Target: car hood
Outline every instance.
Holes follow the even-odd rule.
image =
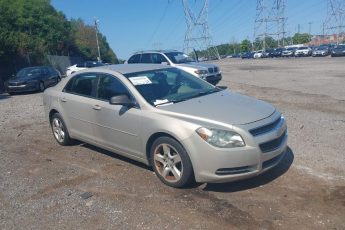
[[[202,67],[203,68],[212,68],[217,67],[213,64],[201,62],[188,62],[190,63],[186,63],[176,64],[176,66],[187,67],[191,67],[198,68]]]
[[[275,107],[266,102],[227,90],[224,90],[219,92],[195,98],[174,104],[158,107],[158,109],[168,115],[182,119],[192,121],[196,121],[201,120],[209,122],[220,123],[234,125],[239,125],[251,123],[268,117],[275,112]]]

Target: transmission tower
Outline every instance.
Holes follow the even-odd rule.
[[[208,57],[214,57],[220,59],[218,51],[216,47],[212,45],[212,38],[209,31],[208,20],[208,0],[204,0],[202,7],[198,15],[194,14],[189,5],[188,0],[182,0],[184,9],[185,18],[187,26],[187,29],[185,34],[184,45],[183,49],[185,53],[189,54],[196,50],[201,51],[206,50]]]
[[[345,1],[343,0],[328,0],[327,3],[327,15],[325,23],[324,23],[327,34],[334,35],[336,35],[336,40],[338,45],[341,41],[341,34],[344,32],[345,28]]]
[[[286,32],[285,30],[287,17],[286,19],[285,14],[285,0],[257,0],[256,13],[254,27],[254,40],[258,39],[259,43],[255,49],[261,49],[265,50],[267,48],[266,39],[267,37],[271,37],[279,42],[277,47],[284,46]]]

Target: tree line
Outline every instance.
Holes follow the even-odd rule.
[[[262,39],[258,38],[256,38],[253,42],[248,39],[245,39],[240,42],[234,42],[234,41],[226,44],[216,45],[217,49],[220,56],[225,56],[235,54],[252,51],[262,49],[262,43],[263,43]],[[284,42],[283,40],[279,40],[279,42],[273,38],[269,36],[268,35],[265,39],[265,45],[266,49],[272,48],[276,48],[280,46],[282,46],[282,44],[288,45],[297,44],[304,44],[310,42],[311,38],[311,35],[306,33],[296,33],[294,36],[290,37],[284,38]],[[207,56],[208,51],[202,51],[198,52],[199,57],[200,56]]]
[[[64,14],[58,11],[51,5],[50,0],[0,0],[0,76],[24,66],[33,65],[40,65],[47,64],[47,55],[77,56],[84,59],[95,60],[98,56],[96,43],[95,30],[94,26],[85,24],[82,19],[74,19],[68,20]],[[118,59],[108,43],[105,36],[99,33],[99,43],[102,60],[109,63],[117,63]]]

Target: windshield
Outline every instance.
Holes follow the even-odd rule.
[[[298,50],[303,50],[308,49],[308,47],[299,47]]]
[[[167,69],[162,69],[126,74],[125,75],[129,80],[136,88],[139,92],[146,100],[149,103],[154,106],[159,106],[172,104],[187,100],[193,98],[220,91],[220,89],[188,73],[178,69],[174,68],[169,68]]]
[[[195,60],[188,56],[188,55],[181,52],[166,52],[168,53],[164,53],[171,61],[172,62],[176,64],[187,63],[192,62],[196,61]]]
[[[16,74],[16,77],[32,77],[39,76],[41,73],[41,69],[39,68],[25,68],[21,70]]]

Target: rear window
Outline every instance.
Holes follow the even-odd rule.
[[[140,63],[140,54],[137,54],[133,55],[133,56],[129,58],[128,62],[129,64]]]

